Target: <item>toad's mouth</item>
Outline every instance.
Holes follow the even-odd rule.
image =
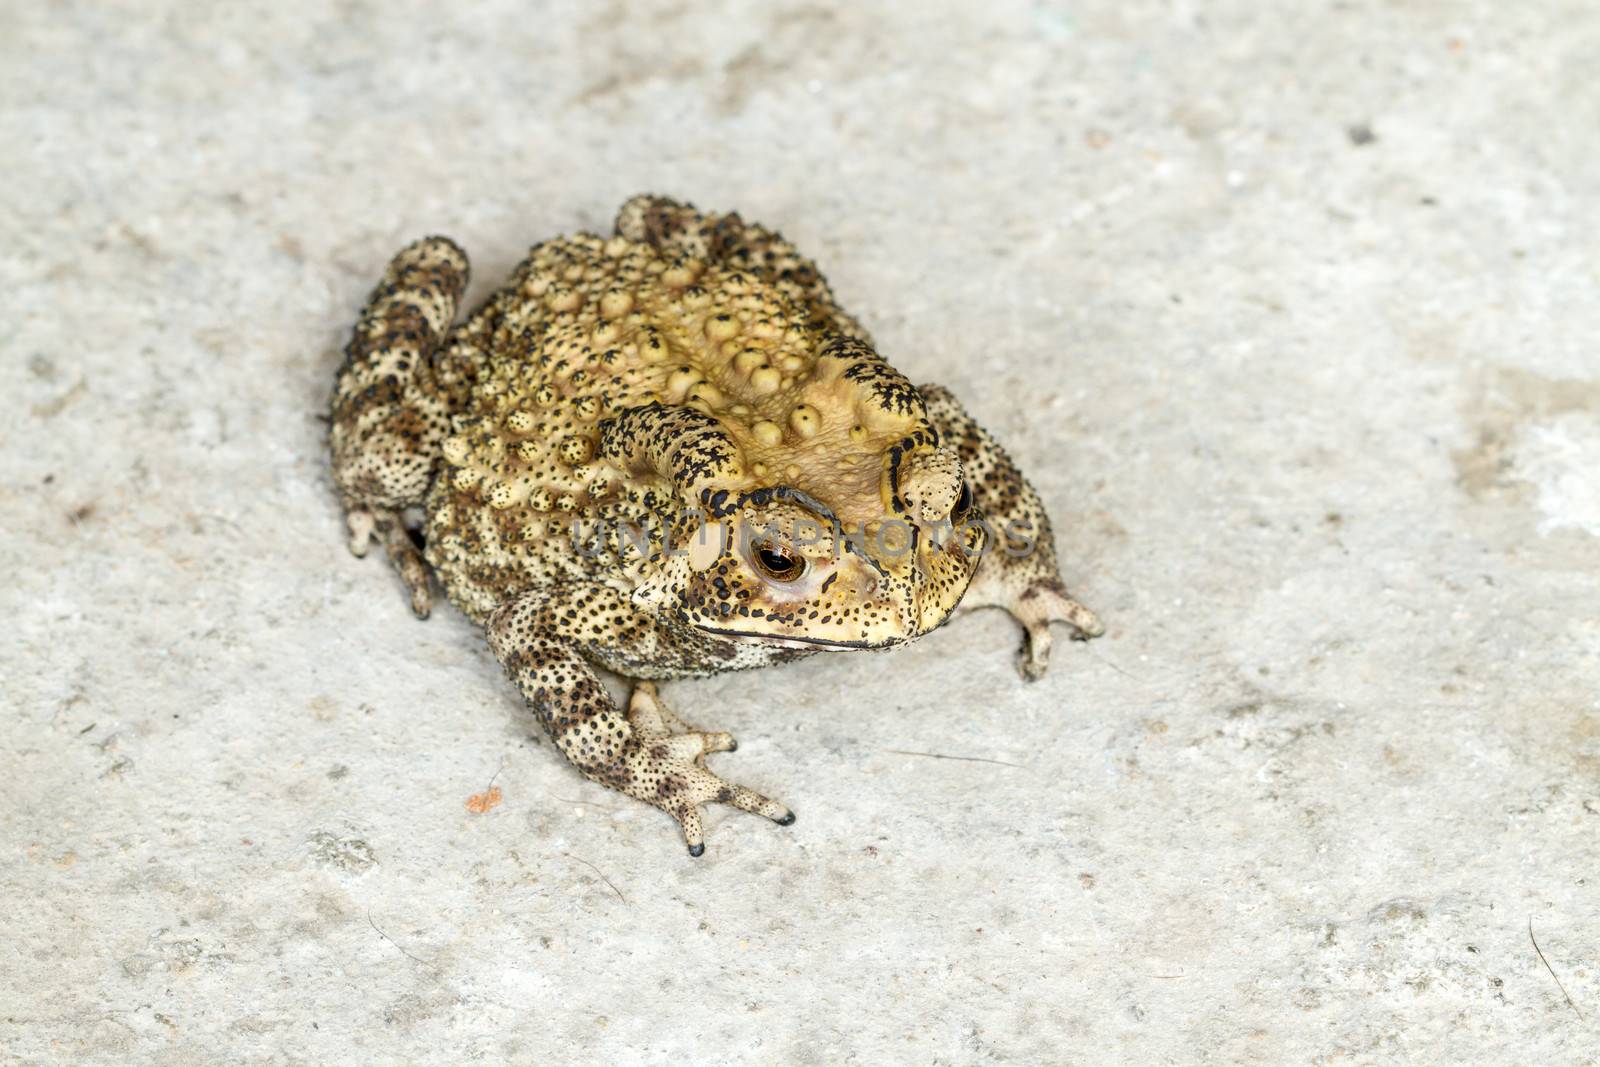
[[[764,645],[793,648],[817,648],[831,650],[860,650],[881,649],[903,643],[903,638],[887,638],[875,641],[864,640],[854,641],[844,641],[798,636],[779,637],[767,634],[726,629],[696,624],[696,628],[711,634],[756,642]]]

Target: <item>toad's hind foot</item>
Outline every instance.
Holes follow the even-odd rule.
[[[625,793],[662,809],[679,822],[690,854],[698,857],[704,850],[700,806],[712,802],[725,803],[745,811],[761,815],[781,825],[792,825],[795,816],[787,807],[748,788],[725,781],[705,767],[704,758],[709,753],[734,751],[738,745],[730,733],[699,731],[685,724],[661,701],[655,686],[648,682],[637,683],[629,703],[628,720],[634,736],[623,760],[628,779],[618,785]]]
[[[412,538],[410,529],[401,515],[387,509],[373,509],[355,505],[348,508],[346,518],[350,533],[349,550],[358,557],[365,557],[371,540],[376,537],[382,541],[390,561],[406,587],[413,612],[419,620],[429,618],[432,607],[431,573],[420,548]]]

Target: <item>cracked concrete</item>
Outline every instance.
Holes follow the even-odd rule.
[[[747,5],[321,5],[292,0],[251,15],[238,6],[37,4],[10,12],[0,46],[0,129],[12,151],[0,213],[3,606],[0,749],[0,1053],[22,1064],[606,1062],[1150,1064],[1600,1063],[1600,306],[1592,224],[1600,211],[1600,16],[1582,3],[1222,4]],[[1094,645],[1062,645],[1045,681],[1016,680],[1012,623],[983,612],[888,657],[842,656],[667,688],[678,710],[741,738],[719,766],[795,806],[793,830],[715,811],[703,861],[690,862],[664,816],[583,782],[540,737],[473,629],[450,610],[417,624],[386,567],[345,553],[318,421],[348,326],[390,253],[415,235],[447,231],[469,248],[482,294],[535,239],[606,224],[624,197],[647,188],[769,221],[811,251],[898,367],[955,388],[1022,460],[1056,516],[1068,577],[1110,626]]]

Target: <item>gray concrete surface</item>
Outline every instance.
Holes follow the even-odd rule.
[[[10,4],[0,38],[3,598],[0,656],[0,1060],[19,1063],[1596,1064],[1600,1048],[1600,194],[1600,16],[1585,3],[1010,3],[887,6],[285,3],[247,15],[239,5]],[[730,811],[713,813],[706,859],[690,862],[664,816],[582,782],[539,737],[470,625],[448,611],[415,623],[385,565],[345,553],[318,421],[348,324],[391,251],[417,234],[447,231],[471,249],[481,293],[542,235],[605,226],[622,198],[648,188],[768,220],[810,249],[898,366],[955,387],[1021,457],[1058,518],[1066,568],[1111,629],[1097,644],[1063,646],[1049,678],[1028,688],[1014,677],[1010,620],[982,613],[907,650],[670,686],[678,710],[742,738],[718,764],[798,809],[791,833]],[[465,806],[493,780],[503,802],[480,815]]]

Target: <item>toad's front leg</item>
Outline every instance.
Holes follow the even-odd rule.
[[[583,653],[602,648],[669,641],[617,591],[603,586],[573,585],[527,592],[503,606],[489,620],[488,635],[491,648],[559,749],[586,777],[662,809],[679,822],[691,856],[704,852],[700,806],[712,802],[722,802],[789,826],[795,819],[787,807],[747,788],[726,781],[705,768],[705,756],[737,747],[730,734],[689,729],[660,702],[653,684],[637,683],[626,716],[617,708]]]
[[[1036,490],[1025,479],[1004,449],[969,416],[952,394],[941,386],[925,385],[917,389],[943,442],[957,449],[967,479],[992,537],[977,572],[961,604],[961,608],[1003,607],[1024,626],[1025,638],[1017,666],[1026,680],[1040,679],[1048,669],[1052,622],[1066,623],[1075,638],[1086,640],[1101,635],[1105,629],[1095,613],[1072,597],[1060,575],[1051,525]]]

